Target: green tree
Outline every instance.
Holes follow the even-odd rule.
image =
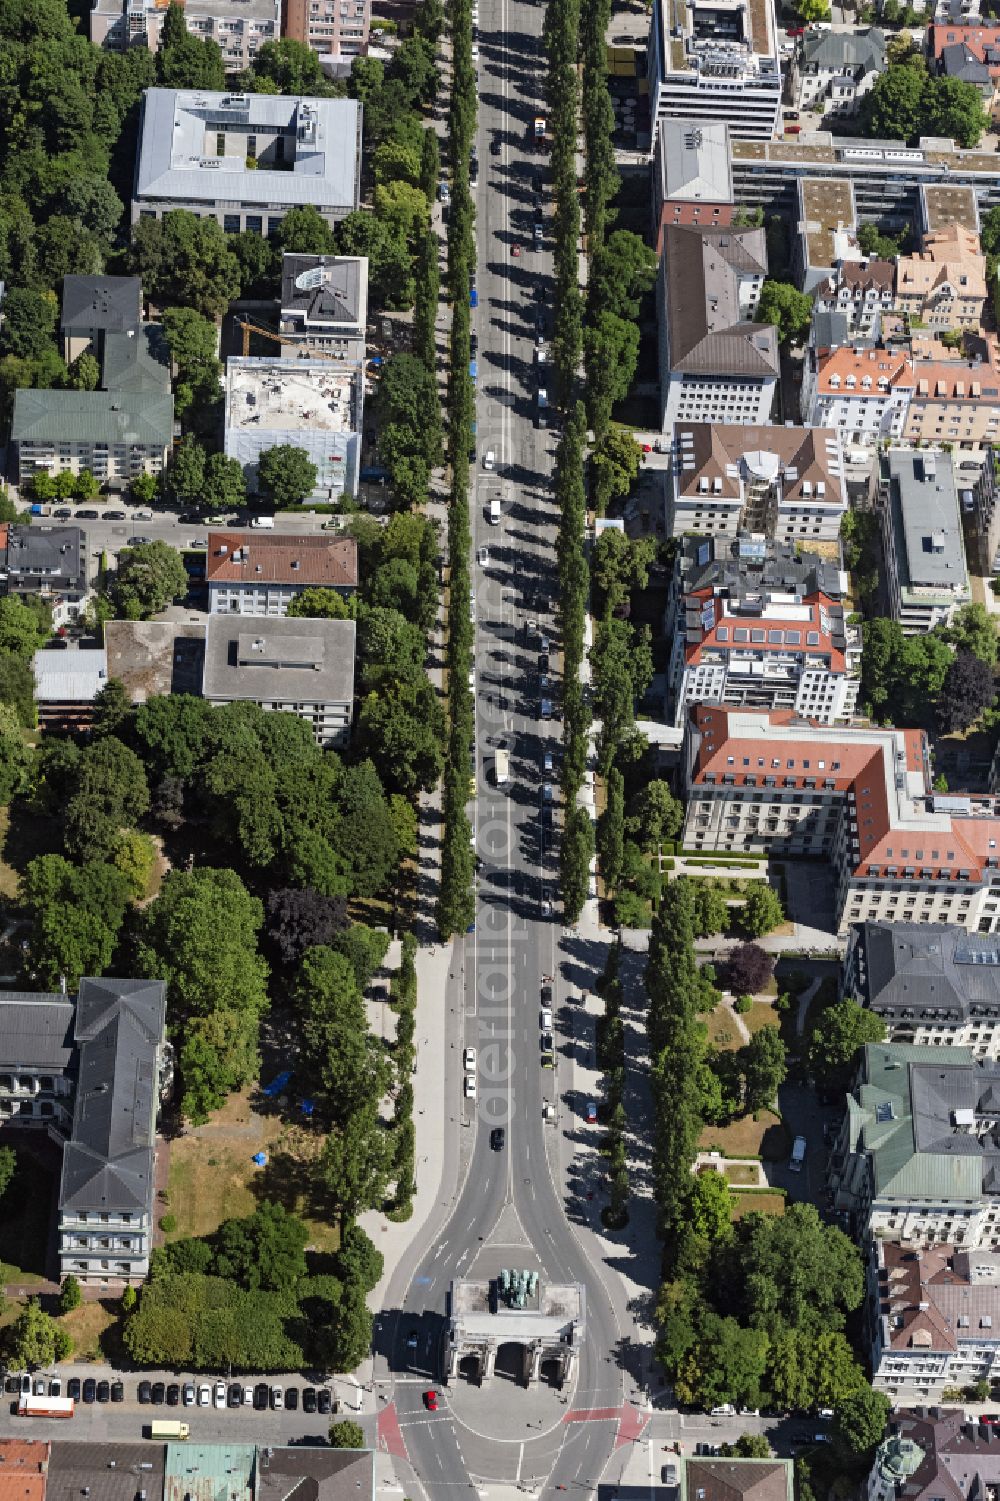
[[[825,1091],[842,1093],[849,1086],[857,1053],[865,1044],[882,1042],[887,1035],[885,1024],[878,1015],[861,1006],[852,998],[846,996],[823,1011],[808,1043],[808,1057],[810,1071],[819,1088]]]
[[[329,1428],[329,1442],[332,1447],[338,1449],[361,1449],[365,1447],[366,1441],[363,1428],[357,1423],[351,1420],[340,1420]]]
[[[926,112],[925,87],[927,78],[914,68],[903,66],[888,69],[878,77],[873,87],[862,99],[860,118],[865,133],[880,138],[896,139],[911,142],[921,131]]]
[[[606,805],[598,823],[597,845],[602,876],[607,891],[612,892],[616,890],[621,879],[624,860],[624,836],[625,828],[624,805],[624,780],[622,774],[615,766],[608,773]]]
[[[69,367],[67,384],[72,389],[80,391],[95,391],[100,384],[101,372],[99,363],[93,354],[88,351],[83,351],[73,362]]]
[[[237,458],[227,456],[219,451],[209,454],[205,462],[201,498],[202,504],[209,513],[229,513],[245,505],[247,492],[246,481],[242,466]]]
[[[183,306],[165,309],[162,319],[164,332],[172,361],[177,368],[177,386],[176,397],[179,410],[182,416],[195,401],[213,402],[220,394],[221,365],[218,356],[218,331],[214,319],[206,317],[191,307]]]
[[[8,1353],[12,1361],[18,1365],[29,1369],[48,1366],[69,1354],[71,1347],[69,1337],[41,1307],[38,1298],[31,1298],[25,1306],[22,1312],[10,1327],[6,1341]]]
[[[184,20],[182,7],[173,0],[164,19],[157,61],[158,81],[164,88],[220,90],[225,89],[225,74],[221,51],[214,39],[200,38],[188,31]]]
[[[100,975],[108,970],[129,896],[127,881],[115,868],[101,863],[75,867],[59,855],[42,855],[30,861],[20,878],[17,901],[32,917],[26,959],[28,971],[45,989],[56,990],[63,978],[69,991],[75,991],[83,975]]]
[[[938,632],[957,652],[965,650],[991,666],[995,666],[998,658],[998,633],[993,618],[983,604],[971,603],[959,609],[948,626],[939,628]]]
[[[161,611],[169,602],[187,593],[188,579],[179,553],[166,542],[157,540],[123,548],[118,555],[118,569],[108,589],[118,615],[126,619],[147,619]]]
[[[830,7],[826,0],[796,0],[796,8],[800,21],[805,25],[812,25],[818,22],[828,21],[830,16]]]
[[[768,1459],[773,1458],[773,1452],[766,1435],[745,1433],[739,1436],[734,1444],[721,1447],[724,1454],[728,1447],[733,1458]]]
[[[369,759],[347,768],[338,786],[337,796],[339,815],[335,837],[335,847],[351,873],[352,891],[359,895],[373,896],[385,890],[395,872],[399,855],[398,842],[391,809],[374,766]]]
[[[286,614],[294,618],[319,618],[341,620],[354,618],[353,601],[346,599],[335,590],[321,587],[311,587],[305,589],[290,601]]]
[[[595,504],[599,514],[603,514],[611,500],[629,494],[638,476],[642,460],[642,449],[627,428],[608,426],[593,449],[590,460],[593,477]],[[603,532],[600,536],[621,535],[616,532]]]
[[[360,1226],[352,1224],[346,1230],[336,1255],[338,1272],[345,1282],[354,1282],[367,1292],[372,1290],[382,1278],[384,1267],[384,1257]]]
[[[27,790],[30,782],[33,762],[32,749],[26,744],[17,710],[8,702],[0,702],[0,803],[8,804],[13,797]]]
[[[923,133],[950,138],[967,150],[977,146],[984,131],[989,129],[990,121],[977,85],[955,77],[934,76],[927,78],[924,94],[926,117],[922,125]]]
[[[249,1290],[260,1289],[274,1290],[293,1289],[307,1273],[305,1248],[309,1240],[309,1229],[278,1202],[263,1200],[252,1215],[241,1219],[230,1219],[223,1222],[215,1236],[215,1270],[217,1274],[236,1282]]]
[[[260,490],[280,509],[298,505],[312,493],[316,485],[318,470],[305,451],[291,444],[277,445],[262,452],[257,462],[257,474]]]
[[[578,804],[566,812],[561,855],[561,890],[566,921],[571,923],[577,920],[588,895],[590,876],[590,863],[595,850],[594,831],[588,810]]]
[[[358,720],[358,748],[370,757],[386,786],[411,797],[436,785],[443,767],[444,714],[434,689],[426,675],[369,693],[362,702]]]
[[[335,245],[333,231],[314,205],[310,204],[290,209],[281,222],[275,237],[278,248],[283,252],[320,255],[333,253]]]
[[[0,599],[0,653],[12,655],[26,659],[32,656],[48,637],[51,627],[51,615],[48,607],[43,600],[24,602],[13,595]]]
[[[643,850],[655,851],[658,846],[675,841],[683,827],[684,815],[683,805],[674,797],[665,781],[652,778],[632,801],[627,822],[629,831],[638,841]]]
[[[11,1146],[0,1147],[0,1199],[7,1190],[13,1178],[17,1165],[16,1153]]]
[[[82,1292],[79,1281],[70,1274],[65,1277],[61,1285],[59,1300],[59,1310],[61,1314],[67,1314],[82,1304]]]
[[[122,829],[135,825],[149,809],[150,800],[144,767],[136,753],[112,735],[89,744],[81,755],[77,770],[76,789],[65,810],[65,840],[67,851],[83,863],[104,860],[110,862],[118,846]]]
[[[790,283],[765,279],[761,292],[756,316],[759,322],[773,324],[778,332],[779,340],[783,346],[802,341],[808,333],[812,311],[812,298],[807,294],[799,291]]]
[[[112,864],[127,880],[130,894],[134,900],[141,901],[148,895],[157,857],[157,848],[150,836],[135,830],[126,830],[119,835],[112,857]]]
[[[341,254],[363,256],[369,260],[369,293],[374,303],[390,309],[406,309],[412,306],[414,298],[414,281],[411,255],[404,228],[397,222],[390,222],[369,212],[355,211],[348,215],[338,224],[336,232],[337,251]]]
[[[785,1047],[777,1027],[765,1026],[754,1033],[747,1044],[740,1051],[740,1063],[744,1078],[744,1103],[747,1113],[772,1107],[780,1086],[786,1078],[787,1068]]]
[[[700,882],[695,885],[694,898],[694,914],[695,930],[698,937],[711,937],[726,931],[730,921],[730,911],[728,902],[722,892],[704,882]]]
[[[378,1205],[384,1196],[389,1174],[389,1140],[379,1124],[377,1106],[369,1100],[348,1113],[331,1131],[324,1146],[319,1165],[321,1180],[338,1213],[342,1232],[363,1210]]]
[[[688,1207],[690,1228],[694,1234],[712,1243],[731,1239],[734,1202],[728,1183],[723,1174],[712,1171],[702,1171],[692,1177]]]
[[[275,41],[268,41],[262,44],[254,59],[252,71],[255,80],[267,80],[275,85],[276,92],[285,95],[327,96],[334,92],[326,75],[323,71],[317,53],[309,46],[292,38],[285,37]]]
[[[833,1434],[839,1448],[854,1460],[869,1460],[884,1436],[891,1408],[890,1398],[866,1384],[842,1398],[835,1408]]]
[[[784,921],[785,916],[780,899],[771,887],[765,882],[755,882],[750,886],[740,912],[740,923],[746,933],[752,937],[760,937],[768,933]]]
[[[134,226],[131,245],[131,266],[142,277],[144,293],[160,305],[171,307],[190,307],[208,317],[220,317],[239,292],[240,268],[218,223],[213,218],[201,218],[187,210],[170,210],[161,219],[143,218]]]

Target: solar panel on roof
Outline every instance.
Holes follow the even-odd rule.
[[[706,565],[710,559],[710,543],[704,542],[699,545],[697,553],[697,563],[700,565]]]
[[[767,548],[765,541],[759,541],[748,539],[739,539],[738,554],[740,558],[755,559],[765,559]]]

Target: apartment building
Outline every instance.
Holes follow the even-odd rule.
[[[206,569],[210,614],[284,617],[292,600],[306,589],[331,589],[346,598],[356,591],[358,580],[358,551],[355,539],[315,535],[264,533],[229,530],[209,532]]]
[[[63,278],[60,329],[64,359],[69,365],[85,352],[91,352],[101,363],[104,357],[104,340],[107,335],[134,335],[142,323],[142,291],[140,278],[97,275],[68,275]]]
[[[113,489],[123,489],[140,474],[156,475],[165,467],[173,438],[173,400],[170,394],[33,389],[19,389],[15,394],[11,434],[15,473],[20,484],[27,484],[35,473],[53,474],[90,472],[103,484]]]
[[[341,495],[356,495],[359,481],[364,384],[363,362],[347,358],[339,361],[305,358],[229,358],[225,378],[224,452],[241,462],[250,492],[255,493],[258,487],[257,466],[261,453],[275,446],[291,445],[305,451],[317,469],[313,498],[324,503],[338,500]]]
[[[939,1501],[946,1496],[955,1501],[980,1501],[995,1494],[1000,1484],[1000,1444],[995,1426],[966,1415],[962,1407],[936,1408],[896,1408],[890,1415],[886,1436],[879,1446],[867,1481],[866,1501]]]
[[[860,100],[872,87],[886,64],[886,47],[884,34],[877,28],[837,31],[828,28],[807,30],[796,52],[790,72],[790,95],[795,109],[816,111],[846,120],[856,114]]]
[[[905,634],[922,636],[938,624],[948,624],[957,609],[971,600],[971,590],[966,562],[961,517],[952,458],[946,453],[892,449],[880,456],[877,498],[888,598],[892,617],[900,623]]]
[[[969,1249],[947,1244],[917,1247],[876,1239],[868,1244],[866,1265],[868,1330],[873,1387],[899,1402],[940,1401],[948,1388],[965,1387],[1000,1376],[1000,1253],[983,1248]]]
[[[53,625],[58,627],[76,620],[89,591],[85,532],[79,527],[37,524],[0,524],[0,592],[23,599],[42,598],[51,609]]]
[[[843,603],[847,579],[840,569],[814,554],[799,552],[796,544],[743,535],[734,540],[686,538],[678,547],[664,624],[671,647],[667,676],[667,717],[681,729],[691,705],[698,702],[794,709],[824,724],[846,723],[855,712],[860,679],[861,638],[859,628],[848,623]]]
[[[922,252],[897,258],[896,308],[914,320],[940,331],[958,328],[978,329],[981,325],[988,294],[985,271],[985,258],[980,250],[978,236],[960,224],[953,224],[924,236]]]
[[[985,444],[995,443],[1000,435],[1000,373],[994,349],[988,347],[986,359],[913,359],[914,386],[902,428],[902,436],[908,443],[944,445],[972,452]]]
[[[783,539],[836,539],[847,504],[842,449],[838,435],[829,430],[770,424],[766,426],[678,421],[672,430],[672,471],[668,481],[667,527],[676,536],[692,533],[734,537],[742,531]]]
[[[958,475],[960,497],[964,513],[972,515],[971,525],[966,535],[974,571],[987,576],[1000,569],[1000,457],[991,443],[986,443],[981,451],[981,462],[971,468],[969,459],[963,462]]]
[[[829,862],[838,931],[845,934],[850,923],[879,920],[959,925],[971,932],[1000,930],[1000,805],[995,798],[939,795],[931,790],[927,742],[923,732],[882,727],[850,729],[821,726],[787,711],[694,705],[684,725],[682,772],[687,803],[683,845],[697,851],[822,859]]]
[[[964,928],[945,925],[925,926],[911,923],[862,922],[850,929],[841,989],[883,1019],[891,1040],[910,1045],[967,1048],[976,1057],[1000,1058],[1000,948],[994,935],[969,934]]]
[[[878,341],[883,316],[894,309],[896,263],[875,258],[842,259],[826,279],[820,281],[815,289],[815,310],[821,313],[840,312],[846,317],[849,335]]]
[[[944,20],[935,22],[928,31],[928,51],[940,75],[959,79],[972,84],[979,90],[984,106],[991,115],[995,117],[1000,100],[1000,27],[995,23],[966,24]]]
[[[283,0],[283,36],[302,42],[318,54],[325,71],[332,73],[349,73],[353,57],[367,53],[371,22],[371,0]]]
[[[1000,1243],[1000,1066],[993,1060],[975,1060],[967,1049],[922,1048],[887,1042],[867,1045],[861,1051],[856,1084],[847,1099],[847,1112],[831,1157],[829,1177],[837,1209],[848,1215],[855,1238],[875,1237],[911,1248],[942,1243],[957,1249],[996,1251]]]
[[[282,357],[308,357],[310,350],[333,354],[349,362],[361,363],[365,360],[368,298],[368,259],[363,257],[287,253],[282,256],[280,307],[280,332],[289,339],[281,348]]]
[[[281,33],[281,0],[184,0],[183,15],[187,30],[197,38],[215,41],[220,49],[226,73],[239,72],[251,67],[263,42],[279,40]],[[159,0],[94,0],[89,19],[91,43],[107,50],[123,52],[134,46],[144,46],[154,53],[158,51],[167,6]]]
[[[244,701],[256,703],[264,710],[297,714],[309,724],[318,744],[325,748],[340,748],[349,740],[354,698],[355,621],[261,617],[211,614],[207,617],[204,656],[203,697],[215,705]]]
[[[773,0],[735,0],[724,7],[710,0],[653,0],[648,51],[648,90],[654,133],[661,118],[670,117],[699,122],[726,122],[734,135],[763,141],[775,134],[780,118],[782,80]]]
[[[312,205],[331,227],[359,205],[362,107],[356,100],[153,88],[145,92],[131,212],[131,223],[181,208],[215,219],[227,233],[246,231],[272,236],[290,208]]]
[[[79,1281],[106,1284],[140,1281],[147,1274],[153,1229],[156,1120],[160,1098],[169,1085],[173,1067],[165,1037],[165,985],[159,981],[85,977],[76,997],[0,991],[0,1123],[13,1128],[43,1130],[63,1151],[58,1207],[58,1249],[60,1277],[72,1273]]]
[[[663,117],[658,123],[655,134],[653,167],[654,209],[658,256],[662,250],[663,229],[670,223],[694,226],[702,224],[731,225],[734,212],[728,126],[723,122],[685,120]]]
[[[793,1463],[789,1458],[749,1459],[694,1455],[681,1457],[678,1461],[680,1472],[678,1501],[724,1501],[787,1501],[794,1501]]]
[[[811,426],[833,429],[847,448],[871,449],[881,442],[901,439],[915,385],[913,361],[906,352],[849,345],[838,347],[825,354],[818,353],[804,364],[801,393],[803,422]]]
[[[852,184],[823,177],[799,180],[796,186],[797,211],[796,230],[792,248],[796,283],[809,294],[834,275],[835,267],[843,261],[859,258],[861,253],[857,238],[856,211]]]
[[[770,417],[780,366],[776,328],[753,321],[767,268],[764,230],[670,224],[663,229],[657,291],[658,340],[663,433],[678,421],[722,423],[766,423]]]

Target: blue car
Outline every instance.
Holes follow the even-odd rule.
[[[469,375],[474,385],[477,383],[478,369],[476,360],[472,359],[469,363]]]
[[[470,290],[469,304],[471,309],[478,307],[478,291],[476,287],[472,287]]]

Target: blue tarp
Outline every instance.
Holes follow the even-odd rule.
[[[255,1165],[262,1167],[267,1164],[267,1155],[263,1152],[257,1152],[252,1159]]]
[[[281,1093],[291,1079],[292,1075],[291,1071],[284,1071],[277,1076],[268,1086],[264,1087],[263,1092],[267,1097],[272,1098]]]
[[[314,1100],[301,1100],[300,1108],[303,1114],[307,1116],[311,1116],[315,1108]]]

